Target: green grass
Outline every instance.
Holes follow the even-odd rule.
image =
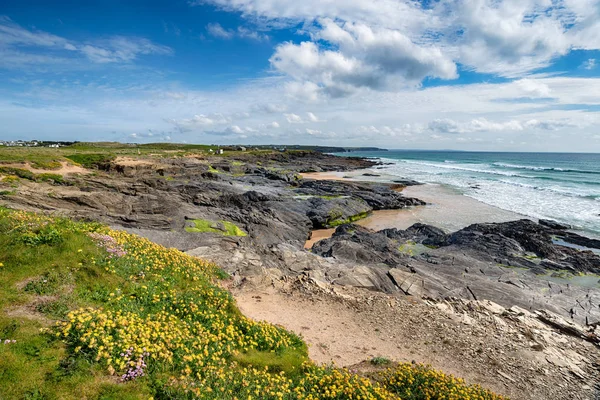
[[[87,168],[92,168],[96,167],[101,164],[109,162],[115,158],[115,156],[111,154],[99,153],[92,153],[90,154],[74,154],[66,155],[65,157],[76,163],[81,165]]]
[[[387,358],[383,357],[375,357],[370,360],[371,365],[372,364],[378,366],[391,364],[391,360]]]
[[[218,222],[200,219],[191,220],[194,226],[184,228],[188,232],[209,232],[221,234],[225,236],[247,236],[247,233],[231,222],[225,221],[220,221]],[[220,224],[223,229],[218,229]]]

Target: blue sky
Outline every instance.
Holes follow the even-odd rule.
[[[115,140],[125,142],[256,143],[347,145],[375,145],[388,148],[467,149],[473,150],[600,151],[600,0],[449,0],[418,2],[398,0],[303,0],[79,1],[49,1],[3,0],[0,11],[0,139]]]

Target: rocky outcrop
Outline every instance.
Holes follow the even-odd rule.
[[[417,224],[405,230],[390,229],[373,232],[359,226],[349,225],[339,227],[331,238],[316,243],[313,247],[313,253],[345,263],[369,265],[376,264],[377,277],[383,278],[373,286],[380,290],[409,295],[443,299],[453,297],[475,300],[487,299],[508,307],[515,305],[531,310],[548,309],[586,325],[600,321],[600,289],[597,285],[585,286],[570,283],[568,270],[575,274],[580,272],[595,273],[599,271],[600,256],[590,251],[583,251],[557,244],[553,238],[557,232],[551,228],[526,220],[505,223],[473,225],[449,235],[432,226]],[[552,270],[561,271],[558,275],[550,277]],[[387,269],[387,275],[381,275],[382,265]]]

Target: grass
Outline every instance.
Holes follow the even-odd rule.
[[[111,154],[99,153],[93,153],[89,154],[74,154],[66,155],[65,157],[76,163],[81,165],[87,168],[94,168],[101,164],[109,162],[115,158],[115,156]]]
[[[229,278],[218,266],[155,244],[145,239],[95,223],[87,223],[0,208],[0,340],[0,397],[8,399],[228,399],[410,399],[440,398],[457,399],[501,399],[488,392],[470,387],[421,367],[394,369],[371,380],[338,368],[317,366],[308,361],[306,344],[298,336],[279,327],[251,320],[243,316],[229,293],[220,287],[219,281]]]
[[[247,233],[231,222],[225,221],[216,222],[202,219],[191,220],[194,226],[190,226],[184,229],[188,232],[206,232],[217,233],[226,236],[247,236]]]
[[[371,365],[372,364],[378,366],[383,365],[387,365],[391,363],[391,360],[387,359],[389,358],[381,357],[375,357],[370,360]]]

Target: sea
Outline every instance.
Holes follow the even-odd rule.
[[[378,173],[401,179],[411,179],[424,183],[439,184],[484,203],[532,218],[551,219],[571,225],[575,229],[593,237],[600,238],[600,154],[562,153],[527,153],[391,150],[342,153],[336,155],[374,158],[388,164],[378,169]]]

